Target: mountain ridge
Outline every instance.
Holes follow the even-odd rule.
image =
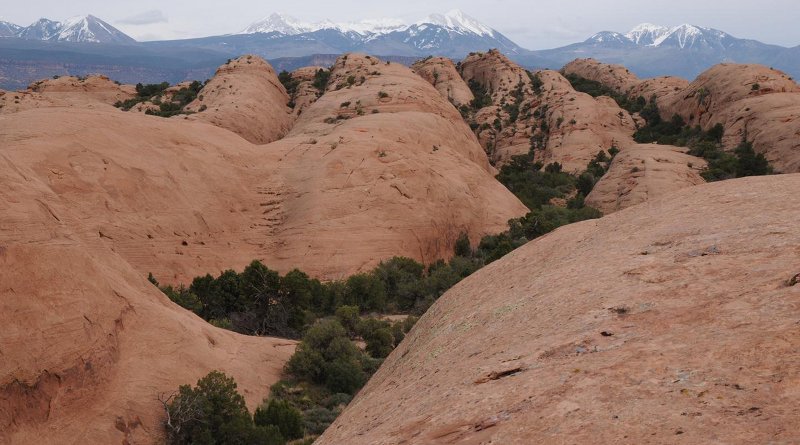
[[[31,25],[24,27],[8,22],[0,22],[0,37],[48,41],[94,43],[136,43],[136,40],[104,21],[92,15],[70,17],[63,22],[55,21],[45,18],[40,18]]]
[[[255,54],[270,60],[281,60],[282,65],[297,68],[289,59],[303,60],[320,55],[336,55],[353,52],[376,54],[392,60],[422,58],[430,55],[460,59],[473,52],[482,52],[496,48],[527,69],[558,69],[573,60],[588,57],[607,63],[624,65],[641,77],[676,76],[691,80],[716,63],[755,63],[780,69],[795,77],[800,77],[800,46],[789,48],[736,37],[718,29],[687,24],[670,26],[642,23],[625,33],[606,31],[597,33],[582,42],[547,50],[527,50],[498,31],[457,10],[442,14],[432,14],[409,25],[397,19],[369,19],[352,23],[338,23],[328,20],[316,23],[307,23],[289,16],[275,13],[251,24],[239,32],[222,35],[176,40],[137,42],[94,16],[85,16],[72,26],[72,32],[64,32],[70,23],[42,19],[24,28],[9,22],[0,22],[0,88],[21,88],[36,80],[57,75],[84,75],[97,72],[117,73],[120,81],[138,83],[178,82],[211,75],[218,64],[244,54]],[[44,45],[30,46],[40,40]],[[82,32],[87,26],[92,33]]]

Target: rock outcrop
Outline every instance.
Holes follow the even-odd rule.
[[[163,443],[163,407],[158,397],[166,398],[182,384],[193,383],[214,368],[234,376],[251,410],[265,398],[294,349],[294,341],[246,337],[214,327],[172,303],[108,245],[105,231],[86,223],[87,215],[58,189],[81,185],[55,170],[52,176],[40,176],[35,166],[27,166],[13,160],[4,143],[0,172],[0,269],[0,384],[0,442],[12,444],[49,443]],[[92,169],[89,156],[71,158],[77,168]],[[115,189],[119,192],[136,193],[135,189]]]
[[[492,100],[490,104],[474,112],[471,120],[481,143],[494,163],[501,165],[509,161],[512,156],[526,154],[533,150],[536,160],[545,163],[560,162],[568,172],[582,172],[599,150],[608,150],[613,147],[621,148],[633,144],[632,135],[635,130],[635,122],[632,116],[608,98],[597,98],[575,91],[571,84],[558,72],[546,70],[533,73],[528,72],[494,49],[486,53],[474,53],[461,62],[460,67],[464,79],[482,87]]]
[[[800,286],[797,282],[800,207],[790,204],[800,189],[800,174],[724,181],[676,191],[670,198],[654,200],[599,219],[566,226],[525,246],[477,272],[450,290],[428,311],[346,410],[316,443],[322,445],[348,443],[353,445],[486,443],[507,444],[554,443],[794,443],[800,441],[797,425],[800,376],[797,319],[800,308]]]
[[[281,248],[278,253],[282,262],[294,258],[295,264],[316,264],[313,270],[335,277],[374,265],[382,259],[396,255],[408,256],[426,262],[450,256],[456,239],[465,231],[475,243],[484,235],[505,231],[508,219],[526,214],[526,208],[493,178],[494,171],[482,149],[456,109],[429,84],[402,65],[384,62],[374,57],[351,54],[339,59],[333,68],[326,93],[304,111],[287,137],[269,146],[270,150],[282,153],[276,170],[291,187],[285,206],[285,221],[280,229]]]
[[[752,142],[756,151],[763,154],[778,172],[800,172],[800,105],[800,87],[795,80],[780,71],[759,65],[737,64],[719,64],[706,71],[690,84],[687,80],[670,77],[638,80],[632,75],[622,76],[620,66],[604,64],[592,59],[580,59],[565,66],[564,71],[599,82],[633,98],[642,97],[649,100],[654,95],[663,118],[670,119],[677,114],[690,125],[700,125],[705,131],[720,123],[724,129],[723,146],[731,151],[745,139]]]
[[[686,154],[687,148],[651,144],[630,146],[615,156],[608,171],[594,187],[591,193],[586,198],[586,205],[599,209],[604,214],[609,214],[646,201],[670,196],[680,189],[706,183],[700,174],[707,164],[704,159]]]
[[[326,94],[305,109],[287,138],[265,146],[254,145],[227,130],[193,119],[168,119],[121,111],[101,102],[70,108],[52,107],[48,101],[31,96],[32,110],[0,114],[0,143],[5,158],[17,168],[27,168],[84,217],[76,231],[94,234],[144,275],[151,271],[162,283],[185,283],[195,276],[231,268],[240,269],[256,258],[285,272],[296,267],[321,278],[337,278],[371,268],[381,260],[400,254],[427,262],[451,256],[453,245],[461,232],[468,232],[472,240],[505,230],[507,220],[527,213],[525,207],[492,177],[494,172],[479,144],[454,107],[430,85],[405,67],[353,54],[336,65]]]
[[[202,120],[234,132],[253,144],[265,144],[279,139],[285,135],[291,127],[293,119],[292,113],[288,106],[289,98],[284,87],[279,81],[273,68],[260,57],[247,55],[230,61],[218,69],[215,75],[203,88],[195,101],[186,106],[186,111],[197,112],[188,118]]]
[[[430,57],[417,62],[411,66],[412,70],[434,86],[441,95],[456,106],[468,105],[475,97],[469,87],[459,73],[455,65],[451,59],[442,57]]]
[[[586,169],[587,164],[602,150],[607,151],[613,147],[623,150],[634,144],[632,136],[636,128],[636,122],[628,112],[620,108],[614,100],[603,96],[594,98],[587,94],[575,91],[569,82],[560,73],[553,71],[542,71],[537,73],[543,83],[541,104],[538,109],[546,124],[547,144],[539,158],[546,164],[557,162],[563,165],[566,171],[579,173]]]
[[[719,123],[724,126],[723,146],[731,150],[740,144],[744,138],[753,143],[756,151],[762,153],[778,172],[800,172],[800,90],[800,86],[786,74],[777,70],[757,65],[719,64],[703,73],[685,89],[665,97],[658,102],[662,115],[667,116],[678,114],[688,123],[708,129]]]
[[[159,398],[217,368],[235,377],[251,409],[263,400],[294,348],[294,342],[265,338],[248,338],[217,329],[168,301],[145,277],[150,271],[163,283],[186,283],[196,276],[231,268],[240,270],[254,258],[284,272],[297,267],[320,279],[346,277],[398,254],[427,262],[451,256],[456,238],[465,231],[475,243],[481,236],[505,231],[508,219],[526,214],[527,209],[493,177],[494,169],[456,109],[429,84],[406,67],[352,54],[337,61],[325,95],[308,103],[287,138],[264,145],[252,144],[241,136],[263,142],[287,130],[254,111],[263,106],[284,114],[287,96],[278,94],[279,104],[257,103],[257,95],[236,103],[244,91],[263,91],[270,70],[262,60],[242,58],[221,69],[200,103],[219,103],[219,113],[233,119],[212,125],[201,117],[208,111],[169,119],[118,110],[108,103],[130,89],[124,86],[77,99],[59,95],[80,93],[80,82],[61,92],[48,85],[41,91],[2,94],[6,104],[0,114],[0,320],[0,439],[4,443],[160,443],[164,413]],[[238,114],[258,125],[252,133],[242,133],[242,127],[226,127]],[[216,89],[233,82],[235,95]]]
[[[64,76],[51,79],[47,79],[31,84],[27,90],[14,92],[0,92],[0,114],[14,113],[34,108],[51,107],[94,107],[102,104],[109,105],[132,98],[136,93],[133,85],[121,85],[102,75],[92,75],[85,77]]]

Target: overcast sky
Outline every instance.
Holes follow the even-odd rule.
[[[645,22],[667,25],[688,23],[720,29],[742,38],[753,38],[764,42],[789,46],[800,46],[800,0],[669,0],[547,0],[464,0],[458,1],[402,0],[393,2],[358,0],[306,0],[301,2],[241,0],[151,0],[124,1],[115,0],[26,0],[6,3],[0,10],[1,19],[26,26],[40,17],[61,20],[77,15],[92,14],[105,20],[138,40],[174,39],[232,33],[273,12],[281,12],[305,21],[357,21],[362,19],[392,17],[414,22],[434,12],[442,13],[457,8],[501,32],[522,46],[531,49],[545,49],[581,41],[598,31],[607,30],[625,32],[637,24]]]

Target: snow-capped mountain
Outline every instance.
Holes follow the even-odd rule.
[[[466,34],[470,33],[482,36],[495,37],[496,31],[465,14],[461,11],[456,9],[450,11],[445,14],[433,14],[422,20],[416,23],[416,25],[424,25],[428,24],[438,26],[454,31]]]
[[[23,28],[9,23],[12,27],[17,27],[17,32],[10,36],[30,40],[100,43],[135,43],[135,40],[120,31],[97,17],[90,15],[69,18],[63,22],[54,21],[44,18],[38,20],[29,26]],[[5,28],[0,23],[0,36]]]
[[[608,46],[612,45],[617,46],[624,46],[633,45],[633,41],[625,35],[615,32],[603,31],[592,36],[584,42],[593,44]]]
[[[374,19],[357,22],[336,23],[331,21],[312,23],[304,22],[292,17],[276,13],[252,24],[243,30],[237,35],[268,35],[270,40],[283,43],[290,42],[313,41],[315,45],[331,47],[343,52],[350,51],[366,51],[378,54],[388,54],[408,56],[434,53],[459,57],[469,52],[497,48],[512,54],[518,53],[523,50],[497,31],[458,10],[453,10],[443,14],[433,14],[409,25],[398,19]]]
[[[577,58],[593,58],[606,62],[623,64],[641,77],[673,75],[691,79],[714,64],[725,62],[740,63],[759,63],[780,68],[792,73],[800,72],[800,60],[792,55],[789,49],[775,45],[765,44],[754,40],[740,39],[722,31],[711,28],[687,24],[669,27],[647,23],[642,23],[625,34],[606,31],[598,33],[582,42],[554,49],[526,52],[516,57],[517,61],[532,68],[559,67]]]
[[[0,38],[5,37],[14,37],[20,32],[22,28],[18,25],[5,21],[0,20]]]
[[[268,33],[276,32],[287,35],[295,35],[323,30],[336,30],[344,33],[353,32],[364,35],[380,35],[398,31],[402,32],[415,26],[428,25],[438,26],[464,34],[474,34],[482,36],[494,36],[495,31],[459,10],[453,10],[443,14],[433,14],[411,25],[405,24],[402,20],[389,18],[377,19],[368,19],[357,22],[348,22],[338,23],[327,20],[322,22],[312,23],[303,22],[293,17],[278,13],[274,13],[267,17],[248,26],[239,34]]]
[[[660,38],[669,33],[670,28],[663,26],[648,23],[644,23],[635,27],[629,32],[624,35],[627,38],[637,45],[653,45]]]
[[[120,31],[97,17],[90,15],[70,18],[64,22],[56,38],[57,41],[105,43],[132,43],[136,41]]]
[[[330,21],[325,21],[314,23],[303,22],[293,17],[278,13],[274,13],[269,16],[252,24],[238,34],[273,33],[278,33],[286,35],[295,35],[314,32],[322,30],[333,30],[345,33],[353,32],[364,35],[381,34],[401,29],[406,26],[402,21],[394,19],[365,20],[358,22],[337,23]]]
[[[724,47],[726,41],[736,39],[722,31],[688,24],[684,24],[673,27],[668,27],[646,23],[637,26],[624,36],[638,46],[665,47],[675,47],[683,49],[689,49],[697,47]]]
[[[58,33],[62,26],[60,22],[49,20],[50,19],[41,18],[29,26],[21,29],[17,36],[24,39],[33,40],[52,40]]]

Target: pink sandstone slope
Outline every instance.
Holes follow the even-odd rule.
[[[664,444],[751,443],[798,443],[800,432],[795,426],[800,422],[800,332],[797,325],[800,312],[800,284],[790,285],[799,272],[800,208],[791,204],[800,189],[800,174],[725,181],[679,190],[669,197],[634,206],[601,219],[567,226],[532,242],[467,278],[444,295],[423,317],[346,410],[316,443],[320,445],[455,444],[608,443]]]

